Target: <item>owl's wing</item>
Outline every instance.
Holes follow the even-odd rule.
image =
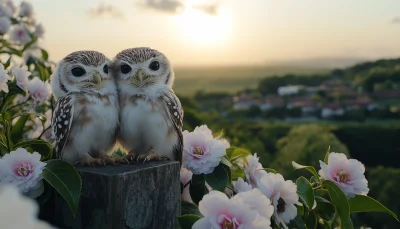
[[[73,95],[68,95],[62,98],[57,101],[56,106],[53,113],[52,124],[53,131],[56,137],[55,151],[57,158],[60,158],[62,154],[62,151],[68,139],[70,132],[71,126],[73,119],[74,110],[73,101]]]
[[[183,126],[183,120],[184,112],[180,102],[177,96],[173,93],[169,93],[165,95],[164,96],[165,105],[166,109],[166,113],[168,114],[169,118],[172,122],[174,128],[178,136],[178,140],[174,148],[176,159],[177,157],[182,165],[183,140],[182,128]]]

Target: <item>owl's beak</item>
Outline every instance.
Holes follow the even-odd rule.
[[[143,80],[143,75],[142,70],[140,67],[136,72],[134,78],[136,80],[140,82],[144,81]]]
[[[101,76],[99,72],[95,71],[93,74],[92,78],[95,83],[97,84],[101,84],[102,80]]]

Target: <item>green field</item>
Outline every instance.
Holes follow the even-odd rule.
[[[253,88],[257,87],[259,80],[265,77],[276,75],[282,75],[292,73],[300,75],[305,74],[323,73],[329,71],[326,69],[298,67],[270,66],[262,67],[258,66],[254,67],[211,67],[175,68],[175,76],[176,74],[174,89],[177,94],[186,95],[192,95],[198,91],[203,90],[206,92],[225,92],[234,93],[240,90],[248,88]]]

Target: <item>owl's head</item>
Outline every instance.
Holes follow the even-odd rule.
[[[96,51],[78,51],[70,54],[60,61],[54,74],[52,75],[51,80],[53,92],[56,99],[65,96],[71,92],[83,92],[94,91],[100,93],[107,93],[108,90],[112,89],[112,85],[115,85],[114,79],[109,72],[110,61],[106,57],[104,54]]]
[[[145,47],[136,48],[126,49],[118,53],[113,62],[114,74],[119,84],[128,86],[135,91],[140,92],[148,92],[155,89],[172,88],[174,80],[174,73],[170,62],[164,54],[156,50]]]

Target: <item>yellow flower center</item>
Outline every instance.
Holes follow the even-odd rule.
[[[193,151],[194,154],[199,155],[204,155],[204,149],[201,147],[195,147]]]
[[[224,223],[223,221],[222,228],[223,229],[234,229],[234,225],[233,222],[225,221]]]
[[[348,174],[342,170],[343,171],[340,171],[337,175],[338,177],[340,182],[346,182],[348,177]]]
[[[21,175],[24,174],[25,174],[26,169],[24,167],[20,167],[18,170],[18,171]]]

